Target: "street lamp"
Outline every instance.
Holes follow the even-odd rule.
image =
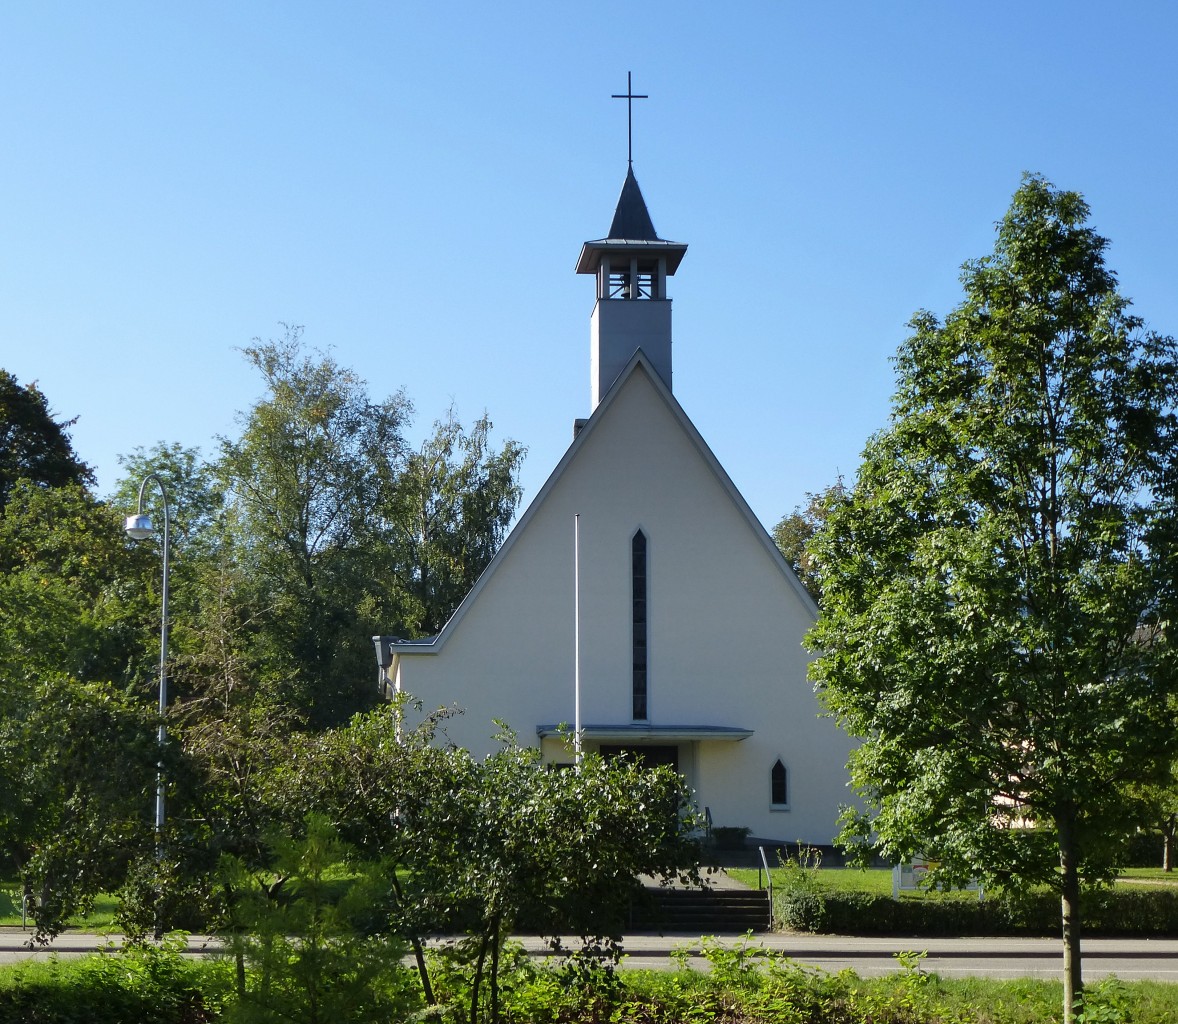
[[[162,570],[162,599],[159,677],[159,721],[157,738],[160,759],[157,763],[157,774],[155,816],[156,854],[158,861],[162,856],[162,834],[165,810],[165,795],[163,765],[163,752],[166,740],[165,716],[167,705],[167,675],[169,568],[169,508],[167,494],[162,482],[156,474],[150,473],[144,477],[139,490],[137,514],[125,518],[125,532],[136,541],[150,538],[155,533],[150,517],[143,513],[144,492],[149,481],[154,481],[159,488],[163,501]]]

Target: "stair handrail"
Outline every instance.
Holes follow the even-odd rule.
[[[775,927],[775,910],[773,896],[773,887],[772,878],[768,863],[765,847],[762,845],[758,847],[760,856],[765,872],[767,889],[769,904],[769,925],[771,932]]]

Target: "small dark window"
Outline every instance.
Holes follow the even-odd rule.
[[[776,805],[788,805],[787,769],[779,758],[773,766],[771,772],[771,804]]]
[[[647,641],[648,635],[648,620],[647,547],[645,535],[639,530],[632,539],[632,669],[632,716],[634,720],[644,721],[648,719],[647,697],[648,653]]]

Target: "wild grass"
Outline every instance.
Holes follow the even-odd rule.
[[[612,977],[590,974],[570,975],[557,964],[516,959],[505,984],[502,1024],[617,1022],[621,1024],[1017,1024],[1050,1024],[1061,1019],[1062,988],[1055,980],[946,979],[923,971],[918,958],[911,958],[889,977],[862,979],[849,970],[830,974],[748,945],[734,948],[704,946],[710,969],[707,973],[682,967],[669,971],[625,970]],[[165,949],[158,954],[112,955],[0,967],[0,1023],[35,1020],[42,1024],[73,1024],[82,1020],[112,1024],[216,1024],[238,1020],[226,964],[218,961],[182,961]],[[1112,979],[1089,987],[1088,1020],[1116,1024],[1170,1024],[1178,1019],[1178,986],[1151,982],[1127,983]],[[410,1017],[448,1024],[466,1019],[460,979],[454,978],[455,987],[443,1004],[427,1012],[407,1006]],[[394,963],[389,972],[407,971]]]

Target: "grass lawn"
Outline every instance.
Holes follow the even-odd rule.
[[[874,868],[869,869],[847,868],[818,868],[817,872],[819,880],[825,888],[831,891],[859,891],[882,895],[892,895],[892,873],[890,869]],[[758,870],[754,868],[729,868],[725,871],[731,877],[754,888],[758,885]],[[775,886],[781,883],[785,869],[772,868],[772,877]],[[760,874],[761,885],[764,886],[764,870]]]
[[[67,923],[68,927],[81,929],[102,934],[112,929],[119,902],[115,896],[101,893],[96,899],[91,914],[70,918]],[[22,925],[20,889],[19,882],[12,880],[0,880],[0,926],[18,926]]]
[[[1178,886],[1178,872],[1167,873],[1160,868],[1129,868],[1123,870],[1119,876],[1118,883],[1138,884],[1144,882]]]

